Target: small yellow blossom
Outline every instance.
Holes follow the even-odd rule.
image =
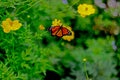
[[[40,25],[39,28],[41,30],[45,30],[45,27],[42,25]]]
[[[15,20],[13,21],[9,18],[8,18],[4,21],[2,21],[2,27],[4,32],[7,33],[8,33],[12,30],[17,30],[22,26],[21,22],[20,24],[18,20]]]
[[[84,58],[83,61],[86,62],[87,60],[88,59]]]
[[[27,18],[30,18],[30,15],[27,15]]]
[[[93,6],[91,5],[85,4],[81,4],[78,6],[78,10],[77,10],[79,14],[83,17],[85,17],[94,13],[95,13],[95,10]]]
[[[64,40],[70,41],[74,39],[74,32],[73,32],[71,27],[66,27],[67,29],[70,30],[71,33],[72,33],[71,35],[67,35],[62,37]],[[65,27],[65,26],[64,26]]]
[[[52,21],[52,26],[61,26],[62,24],[60,20],[54,19],[56,20]]]
[[[66,43],[62,42],[61,45],[64,46],[65,44]]]

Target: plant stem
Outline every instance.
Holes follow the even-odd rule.
[[[86,67],[86,62],[84,62],[84,68],[86,79],[86,80],[90,80],[89,79]]]
[[[12,39],[12,51],[14,57],[14,33],[13,32],[11,33]]]
[[[28,8],[24,10],[17,14],[15,15],[17,16],[23,13],[24,13],[35,5],[39,2],[39,1],[35,3]],[[30,2],[33,3],[33,2],[34,1]]]

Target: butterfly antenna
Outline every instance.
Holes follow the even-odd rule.
[[[49,27],[48,26],[47,31],[50,31],[51,29],[51,27]]]
[[[63,27],[63,23],[62,25],[59,27]]]
[[[72,35],[73,34],[69,31],[68,35]]]

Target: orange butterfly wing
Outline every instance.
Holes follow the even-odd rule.
[[[56,36],[61,37],[63,36],[62,31],[61,29],[57,32]]]
[[[51,27],[50,30],[52,35],[55,36],[58,32],[60,30],[60,26],[54,26],[56,27]]]
[[[62,32],[63,36],[66,35],[71,35],[71,33],[67,28],[63,27],[62,28]]]
[[[54,36],[61,37],[67,35],[71,35],[71,33],[67,28],[60,26],[55,26],[53,27],[52,27],[48,30],[50,30],[52,35]]]

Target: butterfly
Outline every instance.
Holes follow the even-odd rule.
[[[71,31],[66,28],[62,26],[52,26],[54,27],[50,27],[49,30],[50,31],[52,36],[62,37],[66,35],[71,35],[73,33],[69,32]]]

